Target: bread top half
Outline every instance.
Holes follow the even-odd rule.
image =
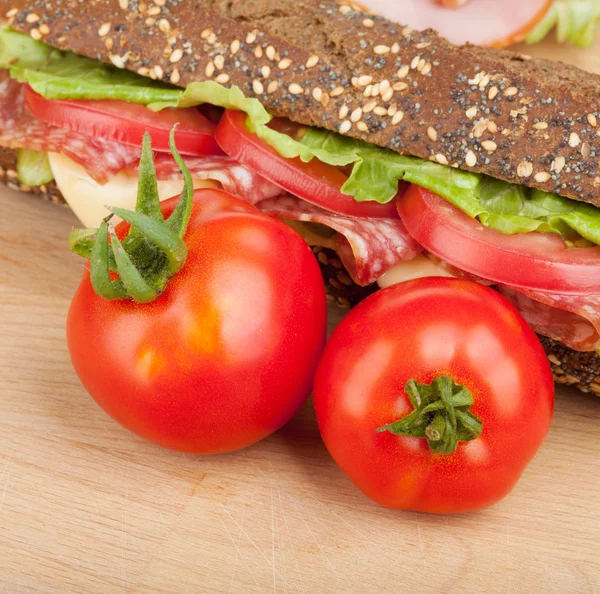
[[[45,43],[182,87],[194,81],[213,80],[226,86],[238,85],[246,96],[257,97],[273,115],[331,130],[396,151],[566,196],[600,206],[600,76],[570,66],[505,51],[453,45],[430,30],[420,32],[362,12],[351,4],[327,0],[0,0],[1,14],[13,29],[26,32]]]

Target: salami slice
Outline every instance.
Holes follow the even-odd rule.
[[[505,295],[517,308],[529,324],[537,333],[559,341],[575,351],[592,351],[600,349],[600,295],[562,295],[537,291],[521,290],[503,286],[499,288],[501,293]]]
[[[399,262],[411,259],[423,250],[421,246],[412,239],[399,219],[378,219],[357,218],[330,212],[297,198],[288,195],[264,201],[257,205],[260,210],[278,218],[317,223],[324,225],[336,231],[336,251],[353,280],[357,285],[365,286],[374,282],[384,273]]]
[[[455,44],[472,43],[476,45],[503,47],[523,40],[527,35],[542,19],[551,7],[553,0],[473,0],[466,2],[431,0],[360,0],[359,4],[370,10],[391,20],[418,30],[432,28]]]
[[[228,156],[213,156],[191,157],[183,156],[184,160],[194,179],[211,180],[219,182],[225,190],[238,196],[251,204],[255,204],[261,201],[281,195],[283,190],[251,170],[229,157]],[[181,173],[172,155],[162,154],[155,154],[155,166],[158,180],[174,180],[181,179]],[[129,169],[131,174],[137,176],[137,164]]]
[[[89,137],[65,128],[60,128],[43,123],[28,112],[24,106],[23,85],[9,78],[4,74],[0,79],[0,146],[8,148],[22,148],[47,152],[55,152],[64,154],[84,167],[89,174],[99,183],[105,183],[114,175],[139,158],[139,148],[128,146],[113,141]]]

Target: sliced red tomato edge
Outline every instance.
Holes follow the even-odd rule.
[[[263,177],[294,195],[310,203],[335,213],[364,218],[398,218],[394,199],[385,205],[375,202],[357,202],[352,196],[342,193],[341,188],[315,178],[310,172],[311,163],[304,163],[298,158],[287,159],[255,134],[246,129],[246,114],[239,111],[227,110],[223,115],[216,131],[216,139],[222,149],[231,157],[243,164],[254,169]],[[339,169],[319,162],[318,166],[325,171],[330,167],[337,177],[341,177]],[[271,159],[279,171],[265,166],[264,159]]]
[[[58,123],[55,119],[45,117],[39,108],[42,104],[49,109],[52,104],[59,105],[64,109],[71,109],[85,111],[92,113],[94,118],[102,120],[102,125],[108,129],[114,125],[114,119],[118,119],[125,124],[128,117],[104,111],[96,104],[102,100],[94,100],[89,102],[85,100],[57,100],[47,99],[33,90],[29,85],[25,85],[25,105],[28,111],[35,117],[51,125],[73,129],[82,134],[86,134],[85,127],[69,126],[69,122]],[[198,116],[205,120],[206,130],[193,130],[180,127],[176,133],[176,139],[179,152],[192,156],[223,154],[222,150],[213,136],[217,125],[199,112]],[[154,135],[168,135],[170,130],[147,124],[145,128],[153,138],[153,149],[157,152],[170,152],[170,147],[156,141]],[[139,142],[135,142],[118,136],[106,139],[132,146],[141,146],[141,137]],[[119,102],[130,105],[127,101],[107,100],[114,103]]]
[[[537,259],[533,269],[524,252],[510,245],[510,238],[514,237],[484,226],[441,197],[419,186],[413,184],[402,198],[396,202],[399,214],[409,233],[417,241],[427,250],[441,259],[462,270],[498,284],[554,294],[575,295],[600,294],[600,247],[567,249],[560,237],[550,234],[517,234],[521,238],[527,235],[542,235],[563,249],[565,254],[569,255],[576,250],[585,250],[587,257],[591,257],[589,262],[567,262],[552,258],[549,254],[533,253],[530,257]],[[448,234],[460,233],[458,229],[453,229],[448,225],[448,221],[428,203],[426,197],[431,201],[442,201],[445,207],[453,210],[456,217],[461,217],[470,224],[482,226],[482,234],[498,234],[505,244],[502,249],[511,254],[523,258],[523,266],[532,273],[530,282],[520,282],[513,277],[494,274],[487,275],[470,264],[468,255],[462,253],[462,257],[448,256],[447,244]],[[569,273],[569,277],[585,280],[586,286],[576,288],[571,284],[567,284],[555,274],[560,265],[577,268]],[[479,245],[482,252],[490,252],[492,257],[497,248],[483,237],[468,236],[468,240]],[[417,224],[408,219],[410,210],[418,207],[415,195],[425,202],[425,209],[417,219]],[[437,233],[430,233],[424,229],[429,224],[437,224]],[[548,279],[554,278],[555,285],[548,287]],[[508,268],[513,275],[514,269]],[[592,272],[597,273],[590,279]],[[424,235],[429,235],[429,241]]]

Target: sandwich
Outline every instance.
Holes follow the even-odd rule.
[[[233,1],[130,0],[63,1],[2,0],[6,25],[0,32],[0,137],[2,173],[9,186],[59,201],[63,196],[86,226],[97,225],[106,213],[102,205],[133,206],[141,135],[148,129],[152,137],[162,198],[174,193],[182,182],[163,150],[174,121],[180,122],[176,138],[197,186],[219,185],[293,226],[311,244],[322,266],[331,298],[348,307],[378,288],[420,276],[460,276],[491,285],[513,302],[542,340],[556,380],[600,395],[600,75],[506,51],[453,45],[430,30],[420,32],[332,0],[241,0]]]

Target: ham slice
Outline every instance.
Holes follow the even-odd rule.
[[[359,4],[371,11],[415,30],[434,29],[455,44],[462,44],[469,42],[478,45],[501,47],[522,41],[547,13],[552,5],[553,0],[471,0],[467,2],[451,2],[452,8],[442,6],[438,0],[360,0]]]
[[[337,232],[336,251],[354,282],[363,287],[374,282],[384,273],[399,262],[411,259],[423,250],[421,246],[412,239],[400,219],[372,219],[351,217],[330,212],[295,197],[289,195],[260,202],[257,206],[261,211],[278,218],[317,223],[327,226]]]
[[[140,149],[107,140],[86,136],[68,129],[52,126],[42,122],[29,113],[24,106],[23,85],[2,75],[0,70],[0,146],[16,149],[21,148],[47,152],[55,152],[63,154],[84,167],[91,177],[99,183],[105,183],[114,175],[139,158]]]
[[[463,6],[467,4],[470,0],[436,0],[437,3],[442,6],[446,8],[458,8]]]

